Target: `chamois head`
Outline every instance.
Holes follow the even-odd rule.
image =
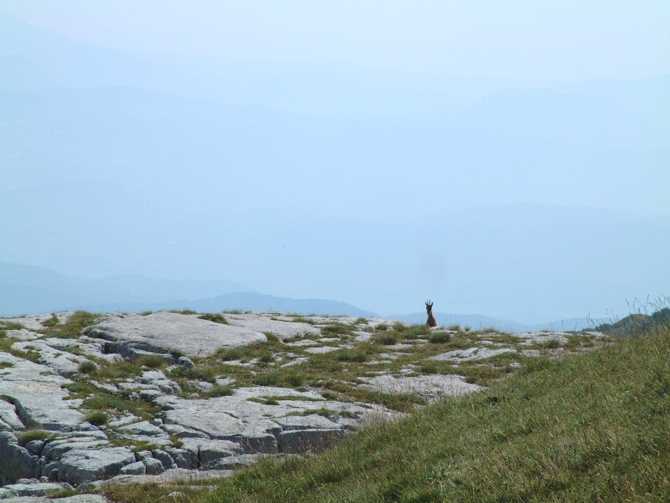
[[[433,303],[429,300],[425,304],[428,316],[427,323],[427,325],[431,327],[435,327],[438,325],[436,320],[432,312]]]

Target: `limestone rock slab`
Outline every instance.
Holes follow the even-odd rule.
[[[24,426],[19,417],[17,413],[14,405],[4,400],[0,399],[0,419],[2,423],[0,426],[0,430],[2,430],[2,424],[4,424],[8,430],[23,430]]]
[[[512,348],[505,348],[493,349],[477,347],[461,350],[456,350],[434,356],[430,358],[431,360],[444,361],[472,361],[485,359],[509,352],[516,353],[516,350]]]
[[[60,375],[74,374],[78,372],[80,364],[89,360],[81,356],[55,349],[41,340],[37,341],[32,341],[18,342],[12,345],[12,349],[18,350],[23,352],[27,352],[32,349],[38,351],[40,355],[40,363],[52,369]]]
[[[51,441],[45,445],[41,454],[47,462],[55,461],[60,459],[62,455],[71,450],[77,450],[96,449],[108,446],[109,442],[105,439],[100,439],[88,437],[75,437],[73,438],[64,438]]]
[[[168,312],[158,312],[146,316],[113,314],[102,316],[97,324],[85,330],[86,335],[97,337],[122,344],[131,350],[149,351],[168,354],[171,350],[177,350],[189,356],[208,356],[221,349],[239,347],[268,340],[263,333],[248,328],[217,323],[201,319],[196,315],[185,315]]]
[[[26,329],[19,329],[17,330],[10,330],[6,331],[8,337],[17,339],[20,341],[28,341],[35,340],[43,335]]]
[[[70,431],[80,429],[91,429],[91,425],[81,424],[84,420],[84,415],[75,409],[82,402],[78,400],[63,400],[70,394],[61,386],[73,382],[54,373],[49,367],[31,362],[22,358],[18,358],[8,353],[0,353],[0,362],[6,362],[13,365],[4,369],[0,384],[0,394],[8,397],[15,406],[17,415],[27,427],[31,427],[57,431]]]
[[[456,396],[480,390],[483,388],[477,385],[464,382],[461,376],[457,375],[425,375],[413,377],[401,377],[397,378],[391,375],[383,375],[374,377],[364,377],[359,378],[367,383],[358,386],[362,388],[389,394],[415,394],[432,401],[445,396]]]
[[[135,423],[123,426],[119,429],[124,432],[141,435],[150,436],[164,435],[166,433],[160,428],[146,421]]]
[[[6,485],[1,489],[5,490],[8,497],[15,497],[46,496],[50,493],[53,493],[62,490],[68,486],[67,484],[63,485],[58,483],[50,483],[39,483],[29,484],[21,483]],[[7,499],[4,497],[0,494],[0,499]]]
[[[198,461],[198,466],[202,466],[222,458],[242,454],[243,450],[239,444],[225,440],[192,439],[184,439],[183,444],[183,449],[193,452]]]
[[[105,479],[118,475],[122,467],[136,462],[134,453],[124,447],[113,447],[96,450],[71,450],[62,455],[58,475],[59,480],[68,482],[74,485],[78,485],[84,482]]]
[[[319,451],[332,446],[344,436],[344,432],[340,429],[325,430],[321,429],[312,429],[308,430],[302,430],[284,431],[278,435],[279,448],[282,453],[301,453]]]
[[[36,331],[43,330],[45,327],[42,322],[46,321],[52,318],[52,314],[57,314],[56,315],[61,323],[66,323],[74,313],[72,312],[56,312],[58,313],[45,313],[20,317],[4,318],[0,318],[0,323],[4,322],[11,323],[17,323],[23,326],[23,327],[32,331]]]
[[[104,481],[98,481],[91,483],[87,483],[84,487],[88,489],[100,489],[117,484],[121,485],[142,484],[156,484],[182,482],[193,482],[207,480],[211,480],[231,476],[233,472],[229,470],[215,470],[199,471],[177,468],[167,470],[159,475],[154,476],[148,475],[119,475]]]
[[[8,432],[0,432],[0,485],[4,485],[11,484],[22,478],[32,478],[40,475],[35,473],[36,472],[38,457],[19,445],[16,437],[12,434]]]
[[[230,325],[236,327],[241,327],[258,332],[265,333],[270,333],[276,336],[281,340],[288,338],[310,335],[320,335],[320,329],[308,323],[290,321],[293,319],[284,316],[278,319],[273,315],[268,313],[249,313],[247,314],[226,314],[225,316]]]

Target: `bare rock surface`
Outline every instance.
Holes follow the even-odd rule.
[[[43,323],[51,319],[55,315],[61,323],[66,323],[74,313],[70,312],[58,312],[56,313],[47,313],[11,318],[0,318],[0,323],[17,323],[23,326],[23,328],[33,331],[39,331],[44,329],[46,325]]]
[[[14,338],[20,341],[29,341],[34,340],[42,336],[41,334],[25,329],[19,329],[17,330],[10,330],[6,331],[8,337]]]
[[[301,415],[318,406],[326,409],[330,406],[347,411],[348,415],[362,416],[369,410],[356,404],[333,403],[312,392],[300,392],[284,388],[263,387],[261,388],[241,388],[232,396],[213,398],[206,400],[186,400],[175,397],[163,397],[157,401],[166,409],[165,421],[201,432],[213,439],[222,439],[238,442],[246,452],[257,452],[274,453],[281,452],[281,447],[278,442],[279,437],[284,431],[322,429],[335,430],[341,434],[347,426],[315,414]],[[275,406],[253,400],[261,400],[265,397],[281,398]]]
[[[270,333],[276,336],[282,340],[292,337],[310,335],[319,335],[321,330],[310,324],[302,322],[295,322],[286,317],[279,318],[265,313],[250,313],[248,314],[226,314],[226,318],[230,326],[245,328],[251,330],[262,333]]]
[[[88,335],[124,344],[129,348],[144,351],[163,353],[168,353],[172,350],[177,350],[189,356],[208,356],[223,348],[239,347],[266,340],[265,335],[258,331],[243,327],[232,326],[201,319],[196,315],[185,315],[169,312],[157,312],[146,316],[113,314],[103,316],[98,323],[86,331]]]
[[[107,480],[84,484],[85,489],[100,489],[108,486],[117,484],[121,485],[142,484],[161,484],[179,482],[197,482],[216,479],[231,476],[233,472],[230,470],[214,470],[198,471],[178,468],[174,468],[155,476],[143,475],[119,475]]]
[[[97,494],[80,494],[72,496],[52,499],[47,497],[33,496],[11,497],[3,498],[0,492],[0,499],[2,499],[3,503],[106,503],[109,501],[104,496]]]
[[[0,395],[6,396],[15,405],[17,415],[25,426],[33,428],[41,428],[46,430],[69,431],[82,428],[81,424],[85,416],[75,408],[81,404],[75,400],[64,400],[70,394],[62,386],[72,382],[67,379],[56,374],[47,366],[34,363],[28,360],[16,357],[8,353],[0,352],[0,364],[11,365],[4,368],[0,380]]]
[[[0,400],[0,431],[19,431],[25,428],[16,411],[16,407],[12,404],[4,400]]]
[[[66,484],[43,482],[39,483],[21,483],[6,485],[0,489],[0,500],[4,500],[17,498],[34,497],[45,497],[56,492],[71,488],[70,484]]]
[[[456,362],[461,361],[468,361],[481,360],[509,352],[516,352],[516,350],[512,348],[504,348],[494,349],[475,347],[465,350],[456,350],[441,354],[431,357],[431,360],[442,361],[452,361]]]
[[[35,341],[18,342],[12,345],[12,349],[24,352],[35,351],[39,352],[39,359],[40,363],[50,368],[60,375],[65,375],[77,373],[81,363],[88,361],[85,357],[77,355],[54,348],[42,340],[33,340]]]
[[[385,393],[396,394],[406,393],[418,395],[433,401],[445,396],[456,396],[469,393],[483,388],[475,384],[466,383],[460,375],[430,375],[414,377],[401,377],[397,378],[391,375],[382,375],[369,378],[360,378],[367,383],[360,385],[362,388]]]
[[[568,341],[566,334],[553,332],[527,332],[523,333],[510,334],[513,336],[523,340],[522,344],[527,345],[545,343],[551,341],[555,341],[560,344],[564,344]]]
[[[9,432],[0,432],[0,484],[5,485],[10,484],[22,478],[30,478],[35,477],[37,469],[38,457],[18,444],[17,438]]]
[[[135,462],[135,455],[127,447],[111,447],[99,449],[72,449],[61,456],[58,474],[58,480],[69,482],[75,486],[85,482],[109,478],[120,473],[121,469],[125,466]]]

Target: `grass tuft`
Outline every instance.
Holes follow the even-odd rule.
[[[90,361],[81,362],[78,368],[80,373],[89,374],[95,372],[98,368],[96,364]]]
[[[86,416],[86,420],[93,425],[97,426],[101,426],[107,424],[109,420],[109,415],[102,411],[95,411],[90,413]]]
[[[18,435],[18,441],[19,445],[24,446],[30,442],[34,440],[48,440],[52,438],[53,434],[47,431],[38,429],[34,429],[32,430],[28,430]]]
[[[216,323],[228,325],[229,324],[226,318],[221,314],[217,313],[214,314],[208,313],[198,316],[199,319],[207,320]]]
[[[65,323],[61,324],[55,314],[51,318],[41,323],[49,329],[45,333],[51,337],[64,338],[77,338],[81,336],[84,329],[89,326],[93,325],[100,315],[84,311],[75,311]]]
[[[136,360],[136,364],[140,366],[149,367],[147,368],[157,369],[165,366],[166,362],[165,358],[159,355],[155,355],[144,355],[140,357]]]
[[[234,390],[231,386],[227,385],[216,385],[208,391],[207,391],[206,395],[211,398],[218,397],[226,396],[230,396],[234,394]]]
[[[398,341],[398,335],[394,332],[379,332],[381,333],[374,334],[371,339],[372,342],[383,345],[395,345]]]
[[[451,334],[450,334],[446,332],[436,332],[431,334],[429,338],[429,342],[436,344],[441,344],[448,343],[452,340]]]
[[[359,363],[366,362],[368,358],[365,352],[358,350],[354,350],[344,349],[332,353],[338,361],[347,362],[357,362]]]

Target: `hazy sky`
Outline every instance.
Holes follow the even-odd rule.
[[[666,0],[646,0],[642,2],[607,0],[578,0],[434,1],[344,1],[253,1],[97,0],[0,0],[0,12],[15,15],[30,23],[80,41],[89,41],[103,46],[154,52],[178,53],[248,59],[295,60],[323,58],[370,66],[463,76],[477,76],[568,81],[594,79],[639,79],[670,73],[670,3]]]
[[[625,299],[667,295],[670,198],[670,0],[381,1],[0,0],[0,12],[82,44],[60,40],[6,16],[0,22],[0,98],[0,237],[0,261],[43,266],[71,276],[138,275],[168,278],[228,279],[272,295],[343,300],[378,313],[414,312],[430,297],[441,312],[474,313],[532,322],[625,310]],[[190,56],[185,58],[124,54],[91,46]]]

